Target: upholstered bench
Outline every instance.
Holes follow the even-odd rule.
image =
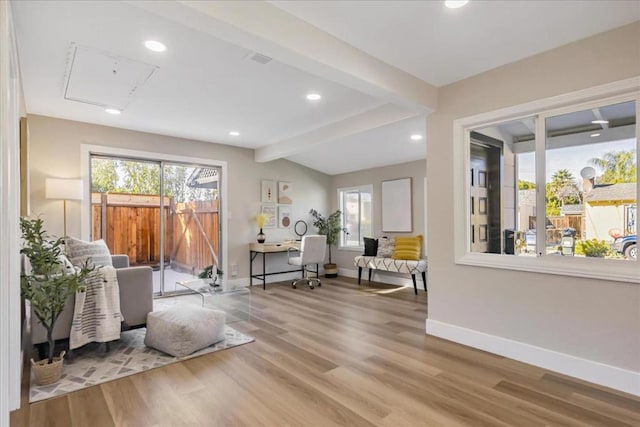
[[[371,274],[373,269],[386,271],[411,274],[413,282],[415,295],[417,292],[416,274],[421,273],[425,291],[427,291],[426,278],[427,260],[421,259],[416,261],[412,260],[393,259],[388,257],[368,256],[361,255],[354,258],[354,264],[358,269],[358,284],[361,283],[362,268],[369,268],[369,281],[371,281]]]
[[[147,317],[147,330],[144,343],[148,346],[177,357],[183,357],[216,343],[225,339],[225,313],[222,311],[209,309],[196,306],[185,306],[178,305],[159,311],[150,312]]]

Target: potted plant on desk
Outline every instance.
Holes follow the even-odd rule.
[[[313,224],[318,230],[319,234],[327,236],[327,240],[329,259],[329,263],[324,265],[325,277],[329,278],[333,278],[337,277],[337,265],[332,262],[332,256],[331,247],[338,242],[339,232],[346,232],[346,229],[341,226],[340,216],[342,211],[338,210],[331,214],[326,218],[314,209],[310,209],[310,213],[313,219]]]

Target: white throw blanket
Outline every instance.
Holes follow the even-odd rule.
[[[74,349],[91,342],[106,342],[119,339],[122,317],[120,309],[119,288],[115,268],[111,266],[104,266],[99,269],[98,274],[93,275],[88,279],[86,291],[76,293],[74,313],[70,335],[70,349]]]

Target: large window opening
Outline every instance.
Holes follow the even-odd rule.
[[[221,266],[220,199],[219,187],[221,169],[216,167],[97,155],[91,155],[91,239],[104,239],[112,254],[127,254],[132,266],[141,265],[151,266],[154,271],[154,294],[161,295],[184,290],[176,282],[193,278],[208,265]]]
[[[465,121],[472,123],[474,118],[459,120],[465,138],[467,174],[464,181],[466,188],[464,203],[466,207],[465,252],[458,250],[459,260],[476,265],[490,264],[512,268],[517,265],[536,270],[536,264],[525,262],[510,263],[488,258],[468,256],[463,254],[501,254],[503,260],[525,257],[546,259],[554,266],[543,270],[562,274],[562,265],[573,274],[588,275],[590,270],[583,265],[591,264],[605,272],[609,261],[631,267],[637,260],[638,140],[637,133],[637,96],[630,95],[534,113],[503,121],[495,120],[465,127]],[[624,267],[611,276],[636,277],[637,271]]]

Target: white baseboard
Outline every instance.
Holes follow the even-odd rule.
[[[426,333],[435,336],[533,365],[625,392],[640,396],[640,373],[573,356],[566,354],[512,340],[433,320],[426,319]]]
[[[372,275],[372,281],[389,284],[413,288],[413,282],[410,276],[407,277],[401,273],[393,273],[377,270],[373,270]],[[354,278],[358,278],[358,271],[353,269],[339,268],[338,270],[338,274],[344,276]],[[423,287],[421,275],[417,274],[416,278],[418,290],[423,289]],[[362,276],[361,280],[364,282],[368,281],[368,271],[363,268]]]

